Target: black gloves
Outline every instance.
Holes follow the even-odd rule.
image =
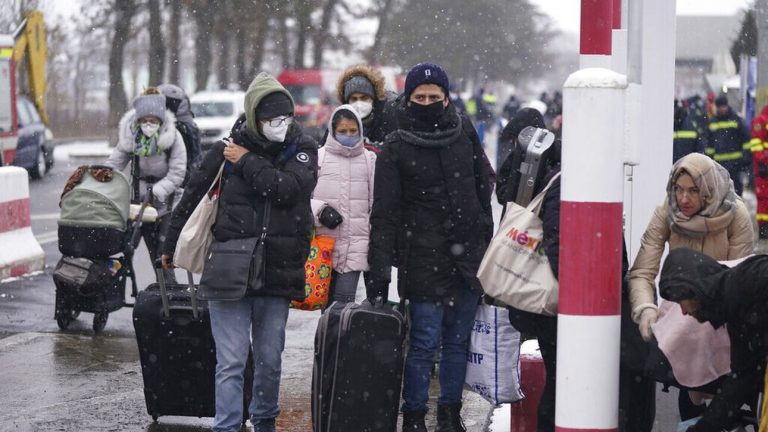
[[[380,281],[376,279],[370,271],[368,272],[364,272],[364,281],[366,289],[366,297],[373,305],[378,297],[381,301],[386,302],[388,297],[388,293],[389,281]]]
[[[758,163],[758,175],[760,178],[764,178],[768,177],[768,165],[767,165],[763,163]]]
[[[332,207],[328,204],[321,212],[319,218],[320,223],[329,229],[333,229],[343,222],[343,217]]]

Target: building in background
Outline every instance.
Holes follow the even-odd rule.
[[[710,91],[719,93],[727,79],[736,74],[736,69],[730,54],[730,48],[739,31],[743,13],[727,16],[677,16],[675,76],[675,86],[676,96],[684,98],[694,94],[704,94]]]

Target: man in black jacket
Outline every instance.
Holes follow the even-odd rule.
[[[370,268],[366,281],[369,298],[386,297],[395,251],[398,255],[398,289],[401,296],[410,300],[410,346],[405,364],[403,393],[404,431],[426,431],[424,419],[427,409],[429,383],[433,361],[438,348],[442,348],[439,368],[440,388],[437,413],[438,431],[463,431],[460,416],[462,390],[467,361],[467,346],[481,289],[476,273],[492,233],[490,168],[476,133],[469,120],[458,115],[450,102],[448,77],[438,65],[422,63],[413,67],[407,75],[404,94],[398,107],[398,130],[388,135],[380,155],[377,159],[371,225],[369,260]]]
[[[726,324],[731,343],[731,371],[723,381],[719,391],[707,408],[702,417],[688,432],[715,432],[735,427],[742,404],[754,402],[759,391],[765,369],[768,350],[768,292],[765,287],[768,282],[768,256],[760,255],[748,258],[733,268],[727,268],[708,256],[686,248],[679,248],[670,252],[663,266],[659,284],[661,297],[679,303],[683,313],[691,316],[701,322],[709,322],[715,329]]]

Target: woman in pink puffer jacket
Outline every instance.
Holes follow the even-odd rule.
[[[333,112],[328,128],[329,132],[323,147],[318,151],[318,162],[319,166],[318,181],[312,197],[312,210],[315,217],[316,234],[334,237],[336,241],[333,252],[332,260],[334,269],[332,277],[329,297],[330,301],[353,302],[361,272],[368,270],[368,248],[370,228],[369,218],[373,201],[373,186],[376,154],[364,148],[364,139],[362,135],[362,120],[351,105],[342,105]]]

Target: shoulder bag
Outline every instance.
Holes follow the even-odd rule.
[[[507,203],[506,212],[495,235],[491,241],[481,262],[477,275],[486,294],[505,304],[524,311],[551,316],[557,315],[558,292],[558,281],[552,271],[542,245],[543,235],[542,222],[538,215],[546,193],[560,174],[554,176],[543,190],[525,208],[513,202]]]
[[[215,178],[211,184],[207,192],[188,219],[180,233],[174,254],[173,261],[175,265],[193,273],[202,273],[207,252],[211,244],[213,237],[211,229],[215,221],[219,200],[219,193],[211,193],[221,190],[221,184],[223,169],[226,162],[223,162]]]
[[[271,200],[266,200],[265,205],[262,230],[259,236],[244,238],[238,238],[225,241],[212,240],[206,257],[197,297],[202,300],[227,301],[240,300],[248,292],[254,293],[262,290],[265,284],[265,242],[271,207]]]

